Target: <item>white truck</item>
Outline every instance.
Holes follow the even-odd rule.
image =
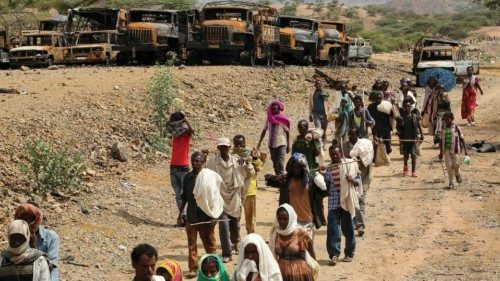
[[[475,74],[479,73],[479,62],[474,60],[465,60],[465,52],[461,49],[451,46],[438,45],[440,46],[430,46],[421,48],[419,61],[417,64],[414,72],[417,78],[417,82],[420,74],[427,69],[434,68],[441,68],[446,69],[452,72],[457,76],[463,76],[467,74],[467,67],[472,66]]]

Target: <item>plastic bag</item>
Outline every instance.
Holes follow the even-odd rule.
[[[468,165],[467,166],[471,165],[471,160],[469,156],[467,155],[465,155],[463,161],[464,165]]]

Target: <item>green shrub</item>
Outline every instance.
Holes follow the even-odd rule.
[[[57,150],[51,147],[51,144],[41,139],[36,140],[27,144],[25,148],[23,158],[26,160],[20,164],[20,170],[32,180],[36,185],[35,192],[41,193],[52,192],[62,190],[78,189],[81,185],[83,177],[83,172],[85,168],[83,161],[83,157],[79,155],[73,157],[69,155],[67,149]]]
[[[166,67],[158,67],[157,71],[151,80],[148,90],[147,103],[153,110],[153,119],[157,129],[158,135],[163,136],[165,135],[165,127],[167,120],[167,116],[176,102],[177,92],[177,88],[174,82],[172,75]]]

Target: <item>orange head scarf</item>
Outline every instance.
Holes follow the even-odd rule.
[[[30,230],[35,231],[37,231],[42,221],[43,216],[43,212],[40,209],[33,205],[28,203],[26,203],[18,206],[15,211],[14,216],[15,219],[19,219],[24,220],[29,224]]]
[[[182,271],[179,265],[176,261],[170,259],[166,259],[162,261],[157,262],[156,269],[161,268],[163,268],[168,271],[171,277],[171,281],[182,281],[183,279],[182,275]]]

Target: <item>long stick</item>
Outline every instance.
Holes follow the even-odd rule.
[[[330,167],[336,167],[344,165],[348,165],[348,164],[361,162],[361,160],[355,160],[357,161],[353,161],[341,163],[334,163],[324,166],[325,168]],[[311,169],[310,172],[318,171],[321,169],[319,168],[315,169]],[[345,159],[344,156],[343,159]]]
[[[414,143],[421,142],[425,142],[431,144],[432,144],[431,142],[423,140],[418,140],[402,139],[379,139],[377,140],[384,141],[392,141],[390,142],[394,141],[399,142],[397,141],[402,142],[416,142]]]
[[[214,222],[227,222],[230,220],[228,219],[224,219],[220,220],[216,220],[201,222],[196,223],[192,224],[189,225],[191,226],[206,224],[210,224]]]

